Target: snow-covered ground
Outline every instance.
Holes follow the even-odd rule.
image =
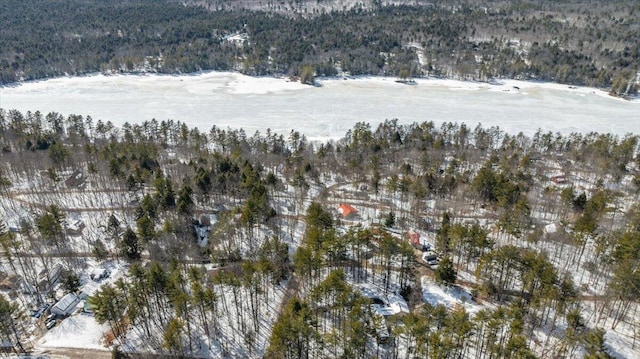
[[[467,292],[459,287],[447,287],[439,285],[432,280],[424,276],[421,281],[423,300],[428,303],[434,306],[440,304],[444,305],[448,308],[452,308],[456,306],[463,306],[467,312],[474,314],[483,308],[482,306],[476,303],[471,299],[471,295]]]
[[[57,320],[57,324],[44,335],[37,343],[37,348],[78,348],[108,350],[105,346],[104,341],[104,336],[110,329],[107,324],[98,324],[93,315],[82,313],[81,308],[84,304],[84,300],[78,304],[76,313],[67,318]],[[89,296],[95,293],[104,284],[108,283],[113,284],[118,279],[123,277],[126,273],[125,263],[109,261],[100,264],[89,260],[87,273],[91,273],[94,269],[101,268],[110,270],[110,276],[104,280],[98,281],[92,280],[86,276],[82,276],[81,281],[83,284],[80,291]]]
[[[398,118],[400,123],[432,120],[438,124],[444,121],[466,122],[472,128],[480,121],[486,126],[495,125],[508,132],[531,134],[539,128],[553,132],[589,131],[612,132],[622,135],[628,132],[640,133],[640,122],[632,121],[640,112],[640,101],[625,101],[610,97],[603,91],[585,88],[570,88],[564,85],[508,81],[492,84],[418,78],[416,87],[396,83],[394,78],[320,79],[321,87],[310,87],[282,78],[254,78],[232,73],[211,73],[185,76],[93,76],[57,79],[27,83],[14,87],[0,88],[0,107],[90,115],[95,119],[109,120],[120,126],[124,121],[137,122],[153,118],[181,120],[206,130],[212,126],[243,128],[251,135],[255,131],[265,132],[267,128],[286,134],[293,128],[313,139],[339,138],[357,122],[364,121],[375,125],[387,119]],[[90,242],[106,237],[103,228],[108,213],[95,214],[91,208],[102,208],[108,211],[127,204],[126,193],[114,193],[90,186],[86,191],[70,190],[47,193],[29,189],[42,187],[48,182],[37,176],[28,182],[16,180],[16,188],[21,192],[0,199],[0,212],[11,226],[27,215],[25,204],[59,204],[74,211],[68,218],[85,223],[82,235],[68,237],[73,247],[90,252]],[[101,342],[105,327],[97,324],[93,318],[77,314],[59,323],[38,342],[39,347],[104,348]],[[366,226],[381,219],[388,212],[366,204],[372,199],[358,197],[358,190],[350,183],[340,185],[338,179],[330,178],[325,185],[335,185],[334,205],[342,201],[358,208],[359,218],[344,223],[361,223]],[[454,288],[444,288],[423,277],[422,285],[424,301],[449,307],[462,306],[472,314],[483,308],[472,301],[468,292]],[[634,325],[623,325],[625,330],[607,331],[607,344],[617,357],[634,357],[628,329]],[[603,294],[604,280],[595,287],[585,271],[560,267],[571,272],[578,286],[591,289],[588,294]],[[542,242],[531,246],[554,254],[551,259],[555,263],[573,263],[575,259],[567,257],[571,247],[559,252],[556,243]],[[384,296],[380,283],[373,275],[373,285],[360,290],[396,305],[395,314],[406,305],[394,295]],[[304,232],[304,222],[289,220],[283,230],[293,248],[300,243]],[[271,326],[284,292],[280,287],[264,310],[264,321]],[[303,211],[322,188],[314,186],[309,191],[308,196],[291,214]],[[575,177],[572,182],[583,191],[593,186],[595,178]],[[395,196],[382,194],[376,199],[393,204],[401,212],[405,209]],[[224,334],[240,343],[239,333],[233,326],[223,327]],[[143,339],[131,336],[128,342],[135,347],[144,347]],[[267,331],[259,337],[257,347],[264,348],[269,337]],[[468,215],[473,221],[485,214],[475,207]],[[220,347],[207,345],[209,356],[219,356]],[[475,282],[475,276],[459,271],[459,279]],[[89,293],[97,290],[97,283],[89,282],[84,289]],[[557,220],[535,211],[535,217],[544,218],[550,223]],[[435,213],[442,213],[434,200],[428,207]],[[549,165],[555,172],[562,167],[558,162]],[[588,243],[585,257],[593,251],[593,245]],[[95,263],[89,263],[86,273],[90,273]],[[32,264],[38,273],[40,263]],[[283,200],[281,205],[286,208],[289,202]],[[110,280],[114,280],[118,271],[114,271]],[[238,344],[236,353],[243,352]]]
[[[307,86],[284,78],[252,77],[226,72],[209,72],[192,75],[173,76],[167,75],[132,75],[72,77],[24,83],[16,86],[0,88],[0,108],[11,109],[79,114],[121,125],[126,121],[136,123],[155,118],[160,121],[168,119],[179,120],[207,132],[212,126],[242,128],[249,134],[269,128],[273,131],[288,134],[293,128],[313,140],[341,138],[357,122],[368,122],[375,126],[387,119],[397,118],[400,123],[432,121],[438,125],[444,122],[464,122],[473,129],[480,122],[486,127],[497,126],[510,133],[533,134],[538,128],[554,132],[612,132],[621,136],[629,132],[640,133],[640,121],[629,121],[640,113],[640,100],[628,101],[608,96],[605,91],[589,88],[575,88],[558,84],[504,80],[493,84],[435,79],[416,79],[416,87],[395,83],[396,78],[365,77],[318,79],[319,87]]]
[[[45,334],[38,344],[38,347],[45,348],[61,347],[66,348],[79,348],[107,350],[103,342],[104,334],[110,331],[107,324],[102,325],[98,324],[93,316],[82,314],[77,314],[63,320]]]

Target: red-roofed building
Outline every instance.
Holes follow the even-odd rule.
[[[346,219],[348,218],[355,217],[358,213],[357,209],[356,209],[352,206],[347,204],[341,203],[337,209],[341,216]]]
[[[407,233],[407,234],[411,243],[414,245],[419,245],[420,243],[420,234],[417,232],[412,230],[408,232]]]

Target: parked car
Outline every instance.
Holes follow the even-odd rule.
[[[413,247],[423,252],[431,251],[433,250],[433,246],[429,243],[415,243],[414,242]]]
[[[101,281],[101,280],[109,277],[111,273],[109,269],[99,268],[97,268],[93,270],[93,271],[90,275],[91,279],[97,282]]]
[[[46,328],[49,330],[55,326],[57,322],[54,318],[53,320],[47,322],[46,324]]]
[[[430,266],[434,266],[438,265],[439,261],[439,259],[437,255],[434,251],[428,251],[424,253],[422,257],[423,261],[430,265]]]
[[[48,323],[56,319],[57,319],[57,315],[53,313],[49,314],[46,318],[46,322]]]
[[[426,250],[424,245],[420,243],[412,243],[412,246],[416,249],[424,252]]]
[[[40,309],[32,311],[31,316],[37,319],[40,318],[43,313]]]
[[[386,304],[383,300],[377,297],[372,297],[371,299],[372,303],[377,304],[383,306],[387,305]]]

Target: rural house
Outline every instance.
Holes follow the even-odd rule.
[[[352,206],[348,204],[341,203],[338,208],[338,211],[341,215],[343,219],[351,219],[357,216],[358,212],[359,211]]]
[[[60,316],[67,316],[72,314],[75,310],[77,306],[80,301],[79,297],[72,293],[66,295],[51,308],[51,313]]]

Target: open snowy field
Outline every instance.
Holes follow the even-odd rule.
[[[192,75],[173,76],[165,75],[132,75],[72,77],[25,83],[16,86],[0,88],[0,107],[10,109],[79,114],[120,125],[126,122],[137,123],[154,118],[160,121],[167,119],[179,120],[208,132],[212,125],[220,127],[244,128],[250,136],[256,131],[264,133],[268,127],[274,132],[288,134],[293,128],[313,140],[342,137],[357,122],[370,122],[373,127],[387,119],[397,118],[400,123],[433,121],[438,125],[444,121],[463,122],[473,128],[480,122],[485,126],[497,126],[510,133],[522,132],[530,136],[539,128],[554,132],[611,132],[622,136],[629,132],[640,133],[640,100],[627,101],[611,97],[597,89],[571,87],[564,85],[507,80],[492,84],[433,79],[417,79],[415,86],[396,83],[396,78],[380,78],[376,77],[319,79],[319,87],[308,86],[282,78],[256,78],[228,72],[209,72]]]

